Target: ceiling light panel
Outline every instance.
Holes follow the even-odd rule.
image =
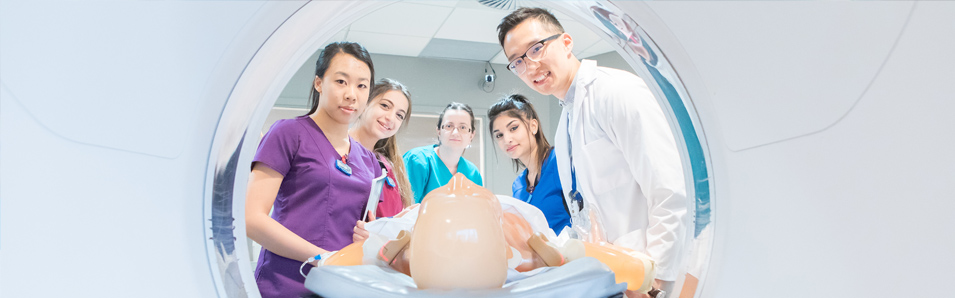
[[[365,16],[351,24],[350,30],[356,31],[406,35],[407,36],[432,37],[454,8],[449,7],[411,3],[398,2],[373,12]]]
[[[352,30],[348,34],[347,39],[353,42],[357,42],[364,46],[369,52],[377,54],[383,54],[416,57],[428,43],[431,38],[425,37],[405,36],[372,32],[365,32]]]
[[[433,38],[430,42],[420,54],[421,57],[452,59],[459,59],[481,61],[487,61],[492,58],[496,53],[500,51],[500,46],[495,43],[483,43],[467,41],[442,39],[438,38]]]
[[[454,9],[444,24],[433,37],[437,38],[459,40],[498,44],[497,33],[496,27],[500,22],[502,18],[511,12],[502,10],[459,8]]]

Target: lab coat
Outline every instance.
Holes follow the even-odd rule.
[[[577,188],[587,204],[600,210],[599,219],[606,233],[606,240],[614,244],[644,252],[655,259],[657,266],[657,279],[673,281],[677,278],[686,226],[687,205],[685,183],[681,162],[670,128],[661,108],[644,81],[630,72],[597,66],[595,61],[583,60],[564,101],[555,141],[561,183],[566,197],[572,190],[571,159],[575,167]]]

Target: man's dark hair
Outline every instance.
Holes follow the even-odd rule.
[[[556,17],[547,10],[543,8],[536,8],[521,7],[503,18],[497,28],[498,32],[499,43],[503,48],[503,43],[506,35],[510,31],[517,25],[530,18],[536,18],[544,25],[556,33],[565,33],[564,29],[559,22]]]

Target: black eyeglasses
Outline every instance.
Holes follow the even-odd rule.
[[[539,61],[544,51],[545,42],[555,39],[564,33],[559,33],[546,38],[539,41],[530,47],[524,54],[517,58],[513,60],[507,65],[507,69],[516,75],[519,75],[525,72],[526,68],[526,61],[523,59],[528,59],[535,62]]]

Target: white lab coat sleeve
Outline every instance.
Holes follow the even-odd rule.
[[[677,278],[680,257],[682,253],[687,208],[685,184],[681,162],[671,130],[661,108],[647,86],[639,78],[631,77],[611,76],[615,78],[596,91],[594,107],[598,115],[597,123],[616,147],[623,152],[626,165],[632,174],[648,204],[648,220],[646,233],[647,253],[657,262],[657,279],[673,281]],[[642,231],[630,231],[621,238],[626,237],[630,233],[638,233]]]

